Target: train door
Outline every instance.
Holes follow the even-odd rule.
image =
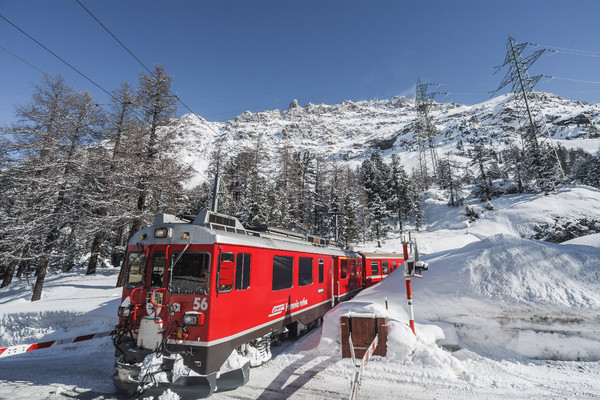
[[[348,261],[349,277],[349,291],[353,291],[361,287],[362,283],[360,261],[359,259],[352,259]]]
[[[336,281],[335,276],[336,275],[334,272],[335,268],[334,263],[334,257],[330,257],[330,270],[331,290],[331,302],[332,308],[335,304],[335,299],[336,295],[335,282]]]
[[[149,317],[157,319],[164,307],[162,307],[167,284],[167,276],[169,251],[169,246],[160,245],[158,246],[153,246],[150,256],[146,295],[144,296],[146,301],[146,311]]]
[[[341,301],[348,293],[348,288],[350,267],[350,260],[345,257],[337,257],[334,269],[334,278],[335,282],[334,289],[334,293],[338,301]]]

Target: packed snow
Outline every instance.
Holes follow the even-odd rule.
[[[568,186],[548,195],[511,195],[492,201],[494,210],[485,209],[480,203],[481,218],[470,221],[462,208],[449,208],[438,193],[431,192],[425,203],[426,221],[421,230],[414,233],[422,258],[429,266],[422,279],[412,279],[416,326],[416,337],[409,328],[405,282],[402,270],[397,270],[382,282],[334,308],[325,317],[322,327],[295,341],[273,349],[273,360],[250,370],[250,383],[233,391],[213,394],[214,399],[348,398],[354,367],[351,360],[341,358],[340,316],[349,313],[382,316],[388,320],[387,357],[374,357],[365,369],[359,396],[364,399],[560,398],[565,399],[600,398],[600,225],[588,235],[558,244],[531,239],[538,227],[585,219],[600,221],[600,191],[585,186]],[[47,276],[42,301],[29,303],[32,280],[23,279],[0,291],[0,347],[45,341],[111,330],[115,323],[121,290],[114,288],[118,270],[102,269],[94,276],[85,276],[83,270]],[[114,351],[109,337],[79,343],[52,347],[0,359],[0,399],[112,399],[119,398],[112,385]],[[401,252],[401,237],[396,232],[380,248],[364,245],[357,250]],[[167,391],[158,398],[163,400],[178,399],[177,394]]]

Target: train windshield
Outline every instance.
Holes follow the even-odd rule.
[[[168,290],[173,293],[192,294],[204,294],[208,292],[209,284],[209,277],[210,253],[188,252],[185,253],[174,253],[172,259],[177,261],[171,269],[170,276],[170,280]]]
[[[167,259],[166,261],[166,256],[165,252],[155,252],[152,257],[152,263],[150,281],[150,287],[163,287],[163,280]]]
[[[126,285],[130,287],[135,287],[144,286],[145,282],[146,260],[146,252],[129,252],[127,259],[127,276]]]

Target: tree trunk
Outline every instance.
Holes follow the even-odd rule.
[[[88,267],[86,273],[88,275],[95,274],[98,262],[98,259],[103,236],[99,231],[94,237],[91,247],[91,255],[88,263]]]
[[[41,299],[42,290],[49,261],[52,250],[54,246],[57,233],[53,229],[48,235],[46,239],[46,245],[44,249],[44,253],[38,266],[36,273],[37,276],[35,284],[31,301],[36,301]]]
[[[0,288],[8,286],[12,281],[13,276],[17,265],[18,264],[18,260],[14,259],[16,260],[11,261],[6,270],[4,274],[3,280],[1,286],[0,284]]]
[[[21,253],[21,261],[18,262],[18,268],[16,276],[17,278],[21,278],[26,269],[28,264],[25,260],[27,258],[29,251],[29,245],[27,244]]]
[[[115,268],[119,267],[121,263],[121,260],[123,256],[123,252],[120,248],[124,245],[123,241],[124,235],[124,226],[120,226],[117,230],[115,242],[111,256],[112,264]]]
[[[19,266],[16,275],[17,278],[21,278],[22,277],[27,266],[27,263],[23,260],[18,264]]]

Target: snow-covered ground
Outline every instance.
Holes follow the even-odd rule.
[[[600,231],[600,191],[575,185],[549,195],[512,195],[493,201],[494,211],[482,210],[482,218],[470,223],[461,208],[449,208],[433,194],[426,201],[426,221],[422,230],[415,233],[423,259],[430,264],[424,278],[412,281],[417,333],[415,338],[408,325],[405,279],[399,269],[381,283],[362,292],[352,300],[341,304],[326,315],[322,329],[313,331],[302,338],[274,350],[274,358],[262,366],[251,370],[250,383],[233,391],[214,394],[214,399],[299,399],[304,398],[339,399],[348,397],[353,366],[349,359],[341,359],[339,317],[346,312],[375,314],[386,317],[388,322],[388,352],[386,357],[374,357],[365,370],[359,397],[365,399],[451,399],[474,398],[524,399],[541,398],[575,399],[600,398],[600,232],[557,245],[529,239],[537,226],[570,223],[584,218],[597,221]],[[31,304],[31,286],[24,280],[0,290],[0,346],[39,342],[110,330],[115,323],[120,293],[114,286],[118,270],[106,269],[89,278],[79,271],[46,277],[43,300]],[[0,359],[0,399],[108,399],[119,398],[112,387],[113,349],[108,337],[72,345],[63,345]],[[401,251],[400,237],[393,237],[382,244],[381,251]],[[166,392],[161,399],[177,398]]]

